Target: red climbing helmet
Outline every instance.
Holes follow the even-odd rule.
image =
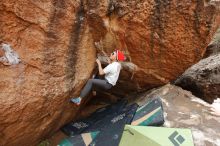
[[[124,53],[118,50],[116,50],[116,59],[119,61],[125,61],[126,57],[125,58]]]

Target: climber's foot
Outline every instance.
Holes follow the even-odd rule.
[[[70,99],[70,101],[78,105],[80,105],[82,99],[81,98],[81,97],[74,98],[74,97]]]

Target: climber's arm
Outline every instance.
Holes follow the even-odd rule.
[[[99,75],[104,75],[105,73],[101,65],[101,63],[99,59],[96,59],[96,61],[98,65]]]

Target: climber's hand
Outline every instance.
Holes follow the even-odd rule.
[[[96,59],[97,64],[100,65],[101,65],[101,63],[99,59]]]

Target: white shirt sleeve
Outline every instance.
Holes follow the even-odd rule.
[[[106,75],[107,74],[111,72],[112,70],[112,65],[110,64],[104,68],[103,71]]]

